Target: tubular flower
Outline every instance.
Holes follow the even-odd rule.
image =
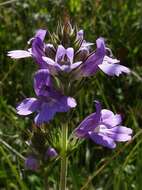
[[[54,115],[58,112],[66,112],[75,107],[76,106],[76,102],[74,98],[65,96],[60,92],[54,89],[52,85],[51,77],[47,69],[42,69],[38,71],[37,71],[34,77],[34,89],[37,96],[37,98],[27,98],[20,103],[17,108],[17,113],[20,115],[28,115],[34,112],[37,112],[37,114],[34,120],[36,125],[39,125],[45,122],[48,122],[53,119]]]
[[[27,51],[25,50],[16,50],[10,51],[8,52],[8,56],[14,59],[26,58],[27,57],[33,57],[31,56],[35,53],[32,52],[32,49],[28,49]],[[30,43],[38,39],[39,39],[43,42],[44,39],[46,34],[46,30],[39,29],[36,33],[34,37],[29,40],[28,43]]]
[[[114,76],[114,75],[118,76],[123,73],[130,73],[130,69],[122,65],[118,64],[119,62],[119,60],[112,58],[106,55],[106,50],[105,43],[103,38],[98,38],[96,41],[97,48],[95,53],[91,53],[88,57],[80,66],[76,73],[77,77],[81,77],[82,76],[87,77],[93,75],[99,70],[101,70],[106,74],[110,76]]]
[[[84,119],[79,126],[75,129],[75,133],[78,138],[85,138],[90,139],[96,143],[105,147],[107,147],[111,149],[114,149],[116,146],[116,142],[123,142],[131,140],[132,130],[132,129],[126,127],[121,125],[122,120],[121,115],[117,114],[115,114],[111,111],[106,109],[101,109],[101,106],[99,102],[97,100],[96,102],[96,111],[97,112],[93,113]]]
[[[35,35],[35,36],[28,41],[28,44],[32,44],[32,47],[27,50],[18,50],[10,51],[8,52],[8,56],[14,59],[18,59],[22,58],[33,57],[36,62],[39,66],[41,68],[47,68],[47,64],[45,62],[42,58],[42,56],[48,56],[52,58],[55,54],[55,50],[52,44],[45,44],[44,41],[46,34],[47,31],[42,29],[38,29]]]

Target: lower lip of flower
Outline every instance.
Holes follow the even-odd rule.
[[[98,125],[94,130],[95,133],[101,133],[99,132],[103,133],[105,133],[103,132],[107,129],[106,128],[105,126],[101,124],[102,125]]]

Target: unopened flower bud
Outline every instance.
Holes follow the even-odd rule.
[[[32,155],[31,155],[27,157],[25,161],[25,165],[26,169],[34,171],[37,171],[39,167],[39,164],[37,159]]]
[[[49,158],[54,158],[58,156],[58,154],[54,148],[48,148],[45,154],[45,160],[47,160]]]

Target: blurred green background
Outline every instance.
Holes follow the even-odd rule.
[[[100,36],[105,38],[108,46],[112,49],[114,55],[120,60],[122,64],[129,67],[132,71],[131,76],[108,77],[101,73],[87,80],[85,88],[82,90],[80,98],[78,101],[78,109],[76,113],[76,125],[88,114],[95,110],[91,102],[95,99],[99,99],[105,107],[122,114],[125,125],[131,127],[138,136],[125,149],[124,144],[119,144],[117,149],[113,151],[102,148],[95,145],[89,141],[84,143],[79,149],[79,151],[74,153],[70,160],[68,176],[68,181],[69,189],[78,190],[82,188],[90,190],[142,190],[142,135],[140,134],[142,121],[142,0],[43,0],[12,0],[6,1],[0,0],[0,190],[39,190],[43,189],[42,176],[37,173],[28,172],[24,170],[23,160],[13,152],[15,150],[24,155],[26,152],[27,147],[23,140],[23,133],[30,123],[30,119],[18,117],[15,110],[17,103],[25,97],[29,97],[33,95],[32,82],[32,75],[36,67],[32,60],[26,59],[15,61],[7,57],[7,50],[24,49],[27,47],[27,42],[34,34],[38,28],[47,28],[51,33],[55,30],[59,20],[63,18],[63,12],[67,11],[70,16],[72,24],[76,24],[79,29],[83,29],[85,34],[85,39],[90,42],[95,42],[96,38]],[[57,189],[58,173],[58,166],[49,174],[49,180],[53,189]],[[100,167],[122,148],[123,150],[99,172]],[[84,186],[91,175],[95,175],[91,179],[86,187]],[[12,145],[12,151],[7,145]]]

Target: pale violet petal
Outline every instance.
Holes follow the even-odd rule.
[[[51,58],[42,56],[42,59],[48,64],[53,66],[54,64],[55,66],[55,63]]]
[[[31,53],[29,51],[21,50],[12,50],[14,51],[9,51],[7,55],[12,58],[14,59],[18,59],[22,58],[31,57]]]
[[[27,98],[25,99],[18,105],[16,109],[17,109],[17,113],[20,115],[28,115],[34,112],[35,110],[36,112],[39,108],[40,104],[39,100],[38,100],[35,98]]]
[[[82,62],[83,61],[81,61],[73,63],[70,67],[71,67],[71,71],[72,70],[80,66]]]
[[[68,97],[67,100],[67,105],[72,108],[76,107],[77,104],[75,99],[70,97]]]
[[[64,56],[66,52],[65,48],[61,45],[59,45],[57,49],[56,56],[55,57],[55,61],[57,64],[58,60],[59,60],[63,57],[61,56]]]
[[[68,58],[69,59],[71,64],[73,63],[74,53],[74,49],[72,48],[67,48],[66,50],[66,54]]]
[[[99,64],[98,67],[106,74],[110,76],[114,76],[114,75],[118,76],[123,73],[129,74],[130,73],[130,69],[122,65],[116,63],[119,63],[119,60],[111,58],[107,56],[105,56],[103,60],[102,64]]]

